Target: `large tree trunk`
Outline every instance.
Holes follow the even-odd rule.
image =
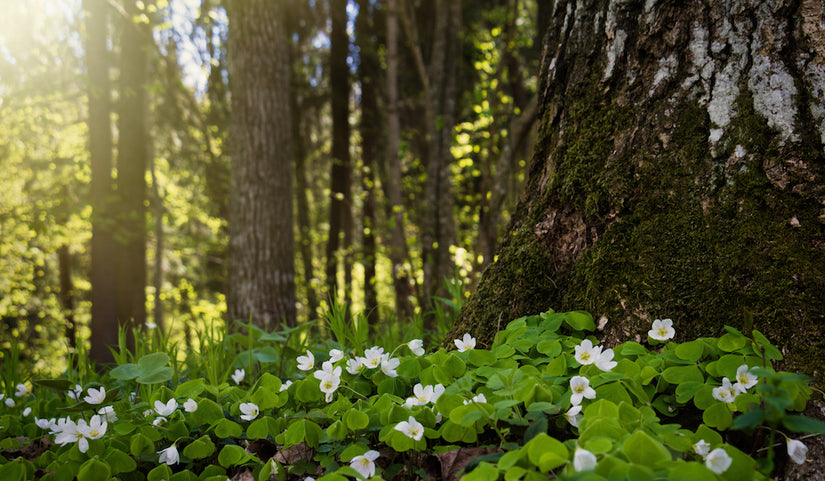
[[[329,234],[326,252],[326,271],[328,295],[330,299],[335,297],[338,289],[337,276],[339,260],[339,251],[343,248],[345,252],[342,261],[345,278],[343,289],[345,300],[350,303],[351,273],[349,257],[352,235],[352,216],[351,181],[352,175],[351,158],[349,150],[350,142],[349,107],[350,85],[347,61],[349,46],[349,38],[347,32],[347,1],[339,0],[331,3],[332,30],[330,41],[330,86],[332,119],[331,180],[329,220]]]
[[[99,363],[113,362],[113,357],[108,347],[117,345],[118,335],[115,282],[115,265],[117,250],[114,241],[111,203],[113,192],[112,167],[111,94],[111,85],[108,72],[109,62],[107,27],[107,4],[105,0],[84,0],[83,5],[86,12],[87,38],[87,64],[89,80],[89,117],[88,121],[91,174],[91,194],[93,214],[92,224],[91,259],[91,331],[89,356],[92,361]]]
[[[141,12],[134,1],[124,1],[125,16],[121,19],[120,94],[119,99],[117,181],[118,219],[116,235],[119,250],[117,260],[117,322],[126,328],[127,346],[134,348],[133,327],[143,327],[146,317],[146,282],[147,278],[146,257],[146,177],[150,140],[148,132],[147,75],[148,66],[147,53],[147,42],[151,37],[149,26],[137,20]]]
[[[540,131],[523,198],[514,213],[496,262],[486,270],[478,289],[464,309],[445,343],[469,330],[478,336],[481,345],[489,345],[498,327],[519,316],[548,310],[584,309],[607,322],[602,335],[608,343],[641,339],[653,318],[672,317],[680,341],[722,332],[725,324],[745,330],[755,326],[785,349],[788,368],[806,371],[822,381],[825,309],[825,178],[825,48],[821,1],[769,2],[739,0],[728,2],[675,2],[607,1],[557,1],[545,38],[540,86]]]
[[[267,330],[272,330],[283,322],[294,325],[296,321],[292,188],[293,172],[289,103],[288,44],[282,20],[282,2],[263,0],[233,0],[228,3],[229,21],[230,77],[232,96],[232,158],[230,202],[230,250],[228,312],[229,320],[250,321]]]

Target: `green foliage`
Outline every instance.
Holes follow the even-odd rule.
[[[373,449],[380,453],[375,474],[392,476],[405,466],[411,479],[420,467],[412,453],[446,453],[463,447],[482,446],[493,452],[467,465],[468,479],[544,479],[551,473],[559,479],[752,479],[768,479],[773,468],[775,435],[825,435],[824,423],[799,414],[813,393],[805,376],[773,370],[770,364],[774,346],[756,331],[751,338],[732,328],[721,338],[702,338],[680,344],[669,342],[654,350],[629,340],[609,351],[597,345],[592,316],[584,312],[548,313],[515,319],[500,331],[490,350],[437,351],[417,357],[402,345],[390,354],[377,346],[333,362],[317,361],[311,370],[288,372],[289,383],[266,369],[275,365],[255,359],[247,369],[261,373],[238,386],[195,378],[174,383],[164,373],[170,357],[162,352],[143,355],[133,364],[123,364],[77,391],[71,381],[59,379],[36,381],[32,390],[5,383],[6,396],[15,402],[2,408],[0,442],[6,456],[0,468],[3,479],[32,479],[37,468],[52,472],[43,479],[105,479],[137,473],[149,479],[207,479],[244,466],[261,479],[288,479],[322,471],[327,479],[355,478],[363,467],[355,459]],[[247,357],[250,346],[286,344],[286,336],[252,330],[236,342],[236,359]],[[44,434],[43,429],[58,431],[56,443],[28,458],[12,458]],[[281,458],[260,457],[253,444],[283,446]],[[593,393],[574,402],[578,380],[586,378]],[[107,387],[105,399],[90,405],[88,388]],[[762,434],[762,444],[746,443],[731,431]],[[702,457],[724,456],[731,465],[721,471]],[[76,422],[80,436],[60,437]],[[98,410],[108,405],[111,417],[104,419]],[[592,348],[593,364],[580,354]],[[741,387],[725,391],[732,377]],[[68,389],[79,402],[62,399]],[[191,367],[187,372],[208,372],[202,367]]]

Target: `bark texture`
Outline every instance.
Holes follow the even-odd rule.
[[[229,30],[230,79],[232,92],[231,162],[229,295],[227,301],[229,320],[250,321],[270,331],[284,322],[293,325],[296,321],[292,192],[293,166],[289,104],[289,60],[280,2],[265,0],[236,0],[228,2]]]
[[[88,121],[91,174],[91,194],[93,213],[91,251],[91,334],[89,356],[92,361],[99,363],[113,362],[113,358],[109,346],[117,346],[117,309],[115,285],[115,265],[117,250],[114,242],[111,205],[113,193],[112,166],[111,95],[111,84],[108,76],[109,58],[107,47],[107,6],[105,0],[84,0],[83,6],[86,13],[87,39],[87,64],[89,80],[89,117]]]
[[[556,1],[546,33],[539,89],[540,137],[530,165],[525,190],[494,264],[490,265],[445,343],[472,331],[483,346],[491,341],[498,327],[519,316],[543,311],[585,309],[602,321],[606,343],[641,339],[653,318],[673,318],[679,341],[721,333],[725,324],[747,331],[757,327],[784,350],[787,368],[808,372],[822,385],[825,320],[825,153],[825,32],[822,2],[737,0],[728,2],[584,1]]]

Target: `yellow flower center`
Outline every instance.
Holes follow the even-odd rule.
[[[411,427],[408,431],[411,438],[415,437],[418,435],[419,431],[417,428]]]
[[[362,457],[359,462],[363,466],[369,466],[370,462],[370,460],[364,457]]]
[[[333,383],[329,380],[325,380],[327,381],[324,381],[324,388],[326,389],[330,389],[333,387]]]
[[[573,387],[574,392],[579,394],[583,393],[584,389],[585,389],[583,384],[578,384]]]
[[[658,329],[658,333],[660,337],[666,337],[667,335],[667,328],[663,327],[662,327]]]
[[[590,353],[588,352],[582,352],[580,356],[583,361],[586,361],[590,359]]]

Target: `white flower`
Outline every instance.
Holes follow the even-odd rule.
[[[733,403],[736,396],[740,393],[740,389],[737,385],[732,385],[730,381],[727,377],[724,377],[722,381],[722,386],[717,387],[712,390],[712,394],[715,399],[725,402],[729,403]]]
[[[374,450],[369,450],[364,455],[356,456],[350,461],[350,466],[365,478],[369,478],[375,475],[375,465],[374,461],[379,457],[379,453]]]
[[[21,383],[16,385],[16,389],[15,396],[18,397],[22,397],[27,395],[30,391],[26,385]]]
[[[673,323],[671,319],[665,319],[663,320],[655,319],[652,325],[652,329],[648,333],[650,338],[660,341],[665,341],[671,339],[675,336],[675,330],[672,326]]]
[[[384,351],[382,347],[375,346],[365,351],[365,356],[362,358],[360,358],[361,364],[369,369],[376,368],[380,366],[384,356]]]
[[[614,352],[613,349],[607,349],[600,353],[594,364],[602,371],[610,371],[617,366],[617,362],[612,360],[614,356]]]
[[[384,374],[390,377],[397,377],[397,374],[395,370],[398,366],[400,364],[400,360],[396,358],[386,359],[382,360],[381,365],[381,369]]]
[[[361,358],[355,358],[353,359],[348,359],[346,362],[346,369],[350,374],[355,375],[359,374],[362,366]]]
[[[808,450],[807,446],[799,440],[791,439],[787,439],[787,450],[788,454],[793,461],[798,464],[803,464],[806,462],[806,458]]]
[[[190,413],[193,412],[197,411],[198,407],[198,405],[196,401],[190,398],[184,402],[183,406],[185,411]]]
[[[696,453],[704,458],[707,456],[710,451],[710,446],[703,438],[695,444],[694,443],[693,448]]]
[[[739,386],[740,391],[743,393],[748,389],[754,386],[759,382],[757,376],[749,372],[749,365],[742,365],[737,369],[736,378],[737,382],[735,386]]]
[[[421,439],[423,435],[424,431],[423,425],[415,420],[413,416],[410,416],[408,421],[401,421],[396,425],[395,430],[399,431],[403,433],[407,436],[417,441]]]
[[[705,458],[706,467],[717,474],[722,474],[729,468],[732,463],[732,459],[723,448],[717,448],[710,452]]]
[[[245,376],[245,370],[243,369],[236,369],[232,375],[231,377],[237,386],[238,385],[244,380]]]
[[[591,452],[585,449],[577,448],[574,455],[573,464],[575,471],[579,472],[584,471],[589,471],[595,469],[597,462],[596,456]]]
[[[179,463],[179,454],[177,450],[174,444],[173,445],[156,453],[160,454],[158,462],[161,463],[165,463],[170,466]]]
[[[74,389],[72,389],[67,392],[67,396],[72,399],[78,401],[79,397],[83,390],[81,385],[77,384]],[[2,399],[2,395],[0,395],[0,399]]]
[[[177,409],[178,405],[177,401],[173,397],[165,404],[158,400],[154,401],[154,409],[157,414],[161,416],[166,416],[170,415]]]
[[[55,438],[55,444],[64,445],[73,442],[78,442],[78,447],[80,451],[85,453],[88,449],[88,443],[81,429],[87,428],[86,423],[83,419],[76,423],[67,418],[63,423],[59,423],[58,428],[60,429]]]
[[[292,381],[291,380],[287,380],[287,381],[283,383],[279,390],[279,392],[282,392],[286,390],[292,385]]]
[[[26,407],[23,412],[22,415],[22,416],[26,417],[31,414],[32,410],[32,408],[30,407]]]
[[[253,403],[241,403],[239,406],[239,410],[243,413],[240,418],[247,421],[252,421],[257,417],[259,413],[259,409],[257,405]]]
[[[55,422],[55,418],[47,419],[42,419],[35,417],[35,424],[40,428],[46,430],[54,431],[57,426]]]
[[[297,359],[298,364],[297,368],[304,371],[308,371],[314,369],[314,355],[307,349],[307,356],[298,356]]]
[[[159,426],[166,423],[168,421],[166,417],[162,416],[158,416],[160,417],[155,418],[152,423],[155,426]]]
[[[469,333],[465,333],[462,339],[455,339],[454,342],[459,352],[464,352],[468,350],[474,349],[476,345],[476,339],[472,337]]]
[[[144,323],[145,327],[151,330],[157,328],[157,324],[152,322],[148,322],[148,321]]]
[[[15,406],[15,402],[12,398],[8,397],[10,398],[6,398],[4,402],[6,406],[10,407],[10,408]]]
[[[575,352],[574,356],[577,362],[583,365],[593,364],[598,358],[601,353],[601,347],[594,347],[592,343],[589,339],[584,339],[581,343],[574,348]]]
[[[102,416],[107,422],[112,422],[117,421],[117,417],[113,408],[113,406],[106,406],[98,409],[98,414]]]
[[[87,425],[79,425],[78,429],[87,439],[100,439],[106,432],[108,424],[102,416],[98,415],[93,415]]]
[[[84,401],[89,404],[101,404],[105,399],[106,394],[105,387],[101,386],[99,390],[92,388],[87,389],[88,395],[83,398]]]
[[[443,393],[444,393],[446,388],[441,384],[440,383],[433,386],[433,393],[431,397],[430,398],[430,403],[435,404]]]
[[[584,416],[581,414],[582,406],[579,404],[571,406],[572,407],[565,412],[565,417],[570,424],[575,427],[578,427],[580,421]]]
[[[336,349],[332,349],[329,353],[330,357],[330,361],[334,363],[339,361],[344,358],[344,352],[340,350]]]
[[[594,399],[596,395],[595,390],[589,386],[589,380],[582,376],[573,376],[570,380],[570,386],[573,393],[571,397],[571,404],[576,405],[581,404],[583,398]]]
[[[413,395],[417,402],[417,405],[424,405],[430,402],[433,395],[433,386],[424,386],[420,383],[417,383],[413,389]]]
[[[340,366],[333,368],[331,363],[324,363],[322,370],[314,371],[313,376],[320,380],[319,389],[325,393],[325,399],[327,403],[331,402],[333,398],[333,393],[336,391],[340,384],[340,378],[342,371]]]
[[[410,350],[417,356],[421,356],[425,354],[425,350],[423,348],[423,341],[419,339],[415,339],[408,342],[407,344]]]
[[[471,398],[473,399],[469,400],[471,401],[465,400],[464,399],[463,404],[468,405],[466,404],[475,403],[485,403],[487,402],[486,398],[483,393],[481,393]]]

